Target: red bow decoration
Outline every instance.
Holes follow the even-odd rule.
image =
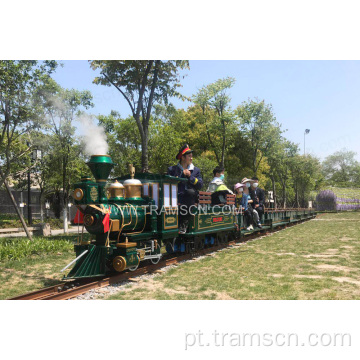
[[[104,227],[104,233],[108,232],[109,230],[110,214],[108,213],[107,212],[102,222]]]

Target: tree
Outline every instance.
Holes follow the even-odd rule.
[[[47,148],[44,154],[43,165],[41,175],[49,188],[53,189],[57,195],[60,207],[63,211],[64,215],[64,228],[66,231],[67,221],[67,205],[69,201],[71,186],[74,178],[79,178],[85,167],[82,155],[83,146],[80,140],[75,135],[76,128],[74,123],[82,113],[82,109],[88,109],[93,106],[91,93],[88,91],[80,91],[73,89],[63,89],[54,81],[50,81],[47,86],[40,89],[38,94],[40,103],[44,110],[46,122],[43,130],[47,137],[40,137],[44,140],[47,139],[48,144],[40,143]]]
[[[56,61],[45,61],[41,63],[37,61],[0,61],[0,148],[2,155],[0,162],[0,186],[4,184],[15,208],[29,239],[32,240],[31,236],[29,232],[8,185],[7,179],[11,173],[11,168],[23,158],[31,149],[31,130],[38,128],[41,124],[41,107],[37,106],[35,99],[35,94],[38,88],[47,83],[50,78],[50,74],[56,69],[57,65]],[[28,138],[26,142],[29,146],[19,144],[19,142],[26,134]]]
[[[0,177],[0,186],[11,173],[11,166],[21,159],[30,152],[32,143],[30,135],[33,129],[39,128],[42,124],[42,109],[36,101],[36,91],[49,81],[51,73],[56,69],[57,65],[56,61],[47,61],[40,63],[37,61],[0,61],[0,147],[2,155],[0,162],[0,167],[2,174]],[[25,144],[19,146],[19,140],[25,140],[30,143],[30,147]]]
[[[322,170],[326,180],[332,185],[349,186],[357,184],[357,170],[360,165],[355,159],[356,153],[351,151],[347,151],[346,149],[342,149],[329,156],[323,161],[322,166]]]
[[[267,173],[271,181],[275,208],[279,202],[277,198],[276,182],[278,182],[281,188],[282,192],[282,198],[283,208],[286,208],[287,188],[287,181],[290,177],[289,166],[289,162],[291,158],[297,154],[298,150],[297,145],[287,140],[282,136],[279,141],[272,146],[270,151],[267,157],[267,161],[269,165],[269,169]]]
[[[298,153],[299,149],[296,144],[284,139],[283,146],[283,151],[280,155],[277,161],[277,172],[278,176],[281,186],[282,190],[283,208],[285,209],[287,206],[287,197],[288,181],[291,177],[290,168],[291,162],[294,156]]]
[[[298,207],[301,205],[303,207],[307,207],[307,201],[311,190],[315,189],[317,182],[322,179],[321,170],[321,165],[318,159],[309,155],[296,155],[291,158],[290,169],[292,177],[295,194],[295,206]]]
[[[202,120],[205,124],[206,134],[211,148],[214,152],[217,160],[220,166],[224,166],[225,153],[227,136],[229,131],[229,125],[233,123],[235,116],[230,109],[229,105],[231,100],[227,92],[235,83],[235,79],[231,77],[226,78],[217,80],[217,81],[201,88],[197,94],[193,95],[193,100],[195,104],[199,105],[202,111]]]
[[[276,210],[277,207],[277,198],[276,185],[276,181],[278,178],[279,165],[279,161],[282,156],[284,151],[282,142],[277,142],[271,147],[271,151],[266,158],[267,161],[269,166],[267,173],[266,173],[269,177],[271,181],[274,201],[274,206]]]
[[[91,62],[91,68],[94,70],[100,69],[100,76],[95,78],[94,83],[109,86],[114,86],[121,94],[127,102],[131,110],[132,115],[136,122],[141,138],[142,164],[142,171],[146,173],[149,169],[149,158],[148,153],[149,131],[150,119],[153,106],[154,103],[168,103],[169,98],[175,96],[182,97],[177,90],[180,85],[179,72],[180,69],[189,69],[189,62],[181,60],[172,60],[168,61],[154,60],[97,60]]]
[[[118,112],[112,111],[110,115],[106,116],[102,115],[98,116],[99,124],[104,127],[107,137],[107,141],[109,145],[109,154],[115,164],[114,172],[120,176],[124,175],[128,173],[128,164],[133,164],[137,170],[141,167],[141,141],[138,135],[136,122],[132,116],[123,119]]]
[[[271,149],[280,139],[282,131],[280,125],[276,120],[276,118],[273,112],[271,104],[265,104],[265,101],[257,101],[249,100],[237,108],[237,112],[241,122],[241,127],[245,133],[246,136],[251,143],[252,150],[251,154],[252,166],[252,172],[256,175],[261,162],[264,156],[266,156],[271,153]]]

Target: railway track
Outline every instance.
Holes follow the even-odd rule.
[[[307,219],[302,219],[295,223],[291,223],[284,225],[280,225],[271,229],[264,229],[257,232],[246,235],[243,238],[214,246],[191,253],[174,257],[166,257],[157,264],[150,264],[141,266],[136,271],[122,273],[107,277],[92,278],[81,280],[77,280],[60,283],[56,285],[18,296],[8,300],[65,300],[73,298],[83,294],[90,290],[100,288],[135,278],[142,275],[152,273],[159,269],[201,256],[203,256],[234,245],[238,243],[245,242],[265,235],[269,233],[278,231],[288,227],[294,226],[298,224],[311,219],[312,218]]]

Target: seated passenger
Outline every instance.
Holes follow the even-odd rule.
[[[264,213],[265,194],[264,190],[258,187],[259,183],[259,179],[256,177],[252,177],[253,182],[249,190],[250,191],[250,195],[252,199],[254,202],[254,206],[253,206],[259,215],[259,219],[261,219],[261,218]]]
[[[185,234],[187,229],[191,214],[190,211],[191,206],[194,205],[197,199],[198,190],[200,190],[203,184],[203,182],[199,168],[195,167],[192,163],[193,159],[192,155],[192,151],[186,143],[179,151],[176,157],[179,162],[178,164],[168,168],[168,175],[183,178],[187,178],[188,182],[179,182],[178,187],[178,205],[180,206],[179,221],[179,234]]]
[[[217,166],[213,171],[214,177],[212,181],[210,183],[207,190],[208,192],[212,192],[212,205],[222,204],[226,204],[226,195],[229,194],[233,194],[233,192],[229,189],[227,187],[224,182],[224,173],[225,171],[223,167]]]
[[[248,231],[253,230],[253,223],[257,224],[258,228],[262,228],[262,227],[259,221],[259,216],[256,210],[253,209],[252,205],[253,201],[250,196],[249,189],[251,185],[252,180],[243,177],[242,181],[243,193],[241,203],[241,205],[244,210],[244,216],[247,224],[247,228],[246,228]]]
[[[236,195],[236,199],[235,204],[236,202],[236,207],[239,208],[241,204],[241,202],[243,190],[244,185],[239,183],[238,183],[234,185],[234,191]]]

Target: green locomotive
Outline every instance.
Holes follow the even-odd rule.
[[[107,185],[109,175],[114,165],[109,155],[92,155],[88,165],[96,181],[86,177],[74,186],[73,198],[77,207],[84,214],[84,227],[95,238],[91,241],[82,241],[75,246],[76,258],[75,265],[65,278],[69,279],[99,276],[103,276],[112,271],[136,270],[141,261],[149,260],[153,263],[160,262],[163,246],[168,253],[191,252],[210,246],[227,242],[237,237],[246,236],[248,232],[244,231],[242,214],[235,209],[235,195],[228,195],[226,205],[212,207],[210,193],[200,192],[197,206],[193,209],[190,223],[187,233],[180,235],[178,231],[178,215],[179,210],[177,200],[178,182],[188,180],[167,175],[151,174],[135,174],[135,169],[130,166],[130,175],[114,179],[112,183]],[[315,216],[311,210],[294,210],[286,212],[267,212],[265,215],[263,231],[279,224],[296,221]]]

